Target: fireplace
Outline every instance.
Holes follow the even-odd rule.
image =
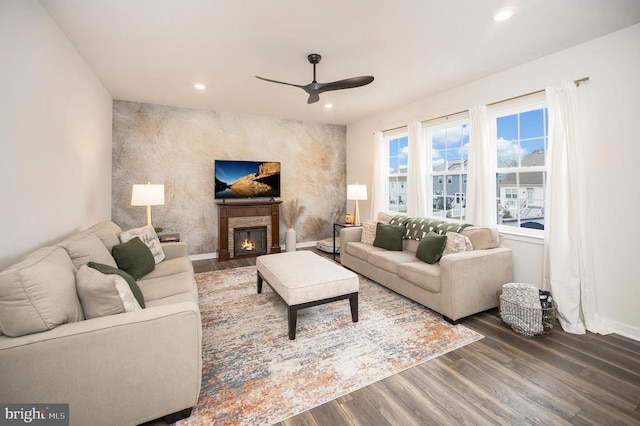
[[[261,226],[259,227],[255,227],[233,228],[233,244],[234,249],[233,253],[235,258],[245,256],[254,256],[267,253],[267,226]]]
[[[228,202],[216,202],[219,208],[218,258],[222,262],[238,256],[235,250],[235,240],[234,229],[250,228],[266,227],[266,233],[264,244],[264,251],[260,254],[280,253],[279,230],[279,205],[283,202],[279,200],[271,200]],[[241,249],[242,257],[258,256],[255,250],[248,252]]]

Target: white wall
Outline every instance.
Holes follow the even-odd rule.
[[[614,332],[640,340],[640,316],[638,309],[640,294],[638,274],[633,266],[638,260],[640,235],[636,224],[640,203],[636,188],[639,184],[640,140],[637,123],[640,116],[640,24],[534,61],[388,111],[383,114],[351,124],[347,129],[347,181],[371,184],[373,132],[401,126],[413,121],[421,121],[466,109],[473,105],[484,104],[542,89],[549,85],[588,76],[590,81],[580,86],[578,93],[580,97],[587,157],[586,169],[593,171],[586,186],[592,189],[590,207],[598,304],[598,311]],[[511,239],[505,243],[514,249],[515,280],[539,284],[542,276],[542,247],[538,241]],[[370,206],[368,201],[360,204],[363,217],[369,216]]]
[[[0,268],[18,259],[31,250],[110,217],[111,205],[111,134],[112,98],[42,6],[36,0],[3,0],[0,6],[0,146]]]

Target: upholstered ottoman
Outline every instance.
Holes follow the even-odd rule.
[[[356,274],[312,252],[304,251],[298,251],[281,253],[259,256],[256,261],[257,271],[257,293],[261,294],[263,280],[267,282],[276,294],[280,296],[288,306],[288,328],[290,341],[295,339],[298,310],[344,299],[349,299],[351,311],[352,321],[358,322],[358,301],[359,281]]]

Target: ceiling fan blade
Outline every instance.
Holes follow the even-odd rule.
[[[329,91],[347,89],[359,87],[369,84],[374,80],[374,76],[359,76],[327,83],[318,83],[317,92],[318,93]]]
[[[319,94],[316,92],[311,92],[313,93],[309,93],[309,97],[307,103],[308,104],[310,104],[315,103],[319,101]]]
[[[304,88],[305,86],[295,84],[291,83],[283,82],[275,80],[265,78],[257,76],[254,76],[257,78],[264,81],[275,83],[292,86],[305,89]]]

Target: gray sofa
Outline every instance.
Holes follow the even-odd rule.
[[[178,242],[161,244],[166,258],[157,264],[152,271],[137,281],[144,297],[145,309],[86,319],[76,289],[79,266],[90,261],[108,261],[113,246],[119,244],[120,227],[111,222],[104,222],[64,240],[58,244],[36,250],[21,261],[0,272],[0,401],[4,403],[68,403],[70,425],[135,425],[166,416],[165,420],[172,421],[188,416],[198,400],[201,383],[201,348],[202,332],[197,289],[185,243]]]
[[[458,232],[468,237],[474,250],[444,255],[437,264],[427,264],[415,257],[419,241],[412,239],[404,239],[402,243],[402,251],[391,251],[362,242],[362,227],[344,228],[340,230],[340,260],[343,266],[363,275],[380,284],[441,314],[448,321],[455,324],[465,317],[498,306],[498,295],[503,284],[513,281],[513,270],[512,253],[510,249],[500,246],[500,237],[496,228],[470,226]],[[446,221],[434,221],[442,223],[446,226]]]

